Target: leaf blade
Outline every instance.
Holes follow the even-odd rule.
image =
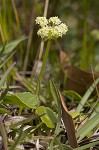
[[[28,108],[32,108],[35,109],[38,105],[39,107],[40,101],[38,97],[38,95],[32,94],[29,92],[21,92],[23,93],[19,92],[21,93],[11,94],[7,94],[4,99],[3,103],[8,104],[12,104],[16,105],[20,107]]]
[[[83,97],[76,110],[77,113],[80,113],[81,110],[88,99],[89,97],[92,93],[99,82],[99,78],[98,77],[95,81],[89,88]]]
[[[82,140],[94,127],[96,127],[99,122],[99,111],[95,116],[85,123],[82,128],[79,129],[77,133],[77,137],[79,137],[78,141]]]

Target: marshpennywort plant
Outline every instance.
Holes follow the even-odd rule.
[[[38,24],[40,27],[40,28],[37,32],[38,36],[40,36],[44,41],[48,41],[46,49],[43,60],[43,62],[40,72],[39,76],[40,82],[42,81],[42,77],[43,77],[44,70],[47,60],[50,47],[51,41],[51,40],[55,40],[60,37],[62,38],[63,34],[64,36],[68,30],[68,28],[66,24],[61,22],[61,21],[57,16],[55,17],[51,17],[48,19],[45,17],[37,17],[35,21],[37,25]]]

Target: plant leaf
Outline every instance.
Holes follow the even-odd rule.
[[[20,107],[28,108],[32,108],[35,109],[38,105],[39,107],[40,101],[38,97],[38,95],[32,94],[29,92],[21,92],[23,93],[11,94],[7,94],[4,99],[3,103],[7,104],[11,104],[16,105]]]
[[[17,73],[16,72],[16,77],[18,81],[28,89],[28,92],[29,90],[32,94],[34,92],[34,88],[32,84],[30,83],[32,82],[26,79],[28,78],[24,77],[23,77]]]
[[[14,67],[15,63],[11,65],[2,77],[0,81],[0,89],[3,84],[4,84],[5,80],[12,69]]]
[[[72,117],[69,112],[66,106],[63,98],[60,92],[59,90],[59,92],[60,99],[62,106],[62,114],[63,120],[65,127],[65,128],[67,132],[68,140],[71,147],[74,148],[78,147],[78,145],[76,137],[75,128],[74,123]]]
[[[69,96],[71,99],[78,101],[80,101],[82,98],[79,94],[74,91],[68,90],[64,91],[63,90],[63,95]]]
[[[95,81],[89,88],[83,97],[76,110],[77,114],[78,112],[79,114],[82,109],[84,105],[92,93],[99,82],[99,78],[98,77]]]
[[[54,142],[58,145],[58,149],[61,150],[63,150],[63,147],[60,141],[57,137],[55,137]]]
[[[54,112],[49,108],[44,106],[40,106],[40,107],[36,108],[36,112],[38,115],[43,115],[43,116],[41,116],[41,119],[43,123],[45,123],[47,125],[47,127],[49,127],[49,128],[54,128],[55,127],[54,122],[52,121],[47,113],[48,109],[51,113],[53,112],[54,115]],[[47,108],[47,111],[46,111]],[[44,114],[44,115],[43,114]],[[55,117],[55,116],[54,116]]]
[[[99,141],[95,141],[95,142],[90,143],[80,147],[72,149],[75,150],[86,150],[88,148],[92,147],[96,145],[99,145]]]
[[[58,95],[58,93],[55,85],[53,81],[50,79],[50,87],[51,93],[55,102],[57,106],[57,110],[58,109],[60,104],[58,98],[59,100]]]
[[[54,139],[52,139],[49,146],[49,150],[52,150],[53,149]]]
[[[94,117],[89,120],[79,129],[77,133],[77,137],[79,137],[78,141],[82,140],[85,136],[99,124],[99,111]]]
[[[3,56],[7,54],[8,56],[8,53],[12,52],[16,47],[17,46],[23,41],[27,39],[27,37],[23,36],[22,36],[21,37],[5,45],[4,50],[2,54]],[[3,48],[2,46],[0,49],[0,52]]]
[[[6,63],[7,63],[8,60],[14,55],[15,51],[14,52],[6,56],[8,57],[4,58],[5,59],[1,62],[0,63],[0,68],[2,68],[2,66]]]
[[[12,113],[8,110],[4,108],[0,108],[0,114],[10,114]]]
[[[49,117],[52,121],[53,123],[57,123],[58,122],[58,118],[55,112],[51,111],[53,110],[47,107],[46,110],[47,113]]]
[[[90,119],[96,115],[99,111],[99,99],[96,101],[97,103],[92,114],[91,113]]]

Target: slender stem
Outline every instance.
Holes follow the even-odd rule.
[[[44,13],[44,17],[47,17],[48,7],[49,4],[49,0],[46,0],[45,2]],[[44,46],[44,41],[41,41],[40,50],[39,56],[39,60],[41,60],[42,55]]]
[[[39,92],[40,86],[41,81],[42,83],[42,79],[44,71],[46,64],[49,52],[50,48],[51,41],[49,40],[47,44],[47,45],[44,57],[42,66],[40,72],[39,76],[39,80],[37,84],[36,90],[36,94],[40,93]]]
[[[20,116],[22,112],[23,108],[24,107],[19,107],[19,110],[18,115]]]
[[[51,41],[49,40],[47,44],[47,45],[44,57],[42,66],[40,71],[39,78],[39,79],[41,83],[42,79],[44,71],[46,64],[49,52]]]

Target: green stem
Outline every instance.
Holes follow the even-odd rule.
[[[24,107],[19,107],[19,110],[18,115],[20,116],[22,112],[23,108]]]
[[[42,66],[40,71],[39,78],[39,79],[41,83],[42,79],[44,71],[46,64],[49,52],[50,48],[51,41],[49,40],[47,44],[47,45],[44,57]]]
[[[44,71],[46,64],[49,52],[50,48],[51,41],[49,40],[47,44],[47,45],[44,57],[42,66],[40,72],[39,76],[39,80],[37,84],[36,90],[36,94],[40,93],[39,92],[40,84],[42,81]]]

